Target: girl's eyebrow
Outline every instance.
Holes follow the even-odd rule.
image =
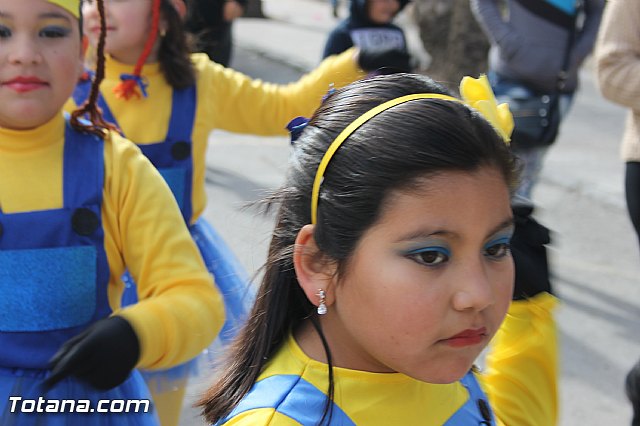
[[[422,230],[409,234],[405,235],[398,239],[398,241],[407,241],[425,239],[435,236],[447,236],[451,238],[455,238],[459,235],[454,232],[446,230],[436,230],[438,229],[432,231]],[[512,217],[508,217],[492,229],[488,234],[490,236],[498,232],[508,228],[512,228],[514,225],[514,221]]]
[[[513,217],[509,217],[498,225],[492,230],[490,231],[489,235],[495,234],[496,233],[504,229],[509,228],[513,228],[514,226],[514,221]]]
[[[71,20],[66,16],[62,14],[55,12],[46,12],[48,13],[43,13],[38,15],[39,20],[40,19],[51,19],[49,18],[57,19],[61,19],[71,23]]]

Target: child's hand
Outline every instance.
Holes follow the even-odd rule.
[[[51,375],[44,382],[45,388],[51,388],[66,377],[73,376],[90,384],[99,390],[106,390],[116,387],[126,380],[139,358],[139,341],[131,325],[124,318],[114,316],[109,318],[98,321],[83,332],[67,341],[50,360]]]

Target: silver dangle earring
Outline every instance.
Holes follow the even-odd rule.
[[[319,303],[317,307],[317,311],[318,315],[323,315],[327,313],[327,307],[325,303],[326,299],[326,294],[324,290],[320,289],[319,289],[317,294],[315,295],[319,297]]]

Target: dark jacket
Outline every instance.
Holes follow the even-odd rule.
[[[230,24],[223,19],[223,7],[226,0],[186,0],[187,9],[187,13],[185,21],[185,25],[188,31],[195,34],[205,31],[211,31],[220,30]],[[248,0],[235,0],[243,6],[246,7]]]
[[[405,35],[401,28],[391,23],[387,24],[376,24],[369,20],[366,11],[366,4],[367,0],[352,0],[350,7],[350,16],[338,24],[338,25],[329,35],[324,49],[323,58],[331,55],[338,54],[354,46],[369,50],[382,50],[394,48],[407,52],[407,45]],[[400,11],[408,4],[409,0],[400,0]]]
[[[544,92],[551,92],[555,90],[558,74],[562,67],[570,31],[575,13],[574,0],[506,0],[508,13],[503,13],[500,0],[471,0],[472,10],[491,42],[491,48],[489,56],[489,68],[507,78],[525,83],[531,87]],[[570,53],[565,91],[572,92],[577,88],[579,68],[592,49],[595,42],[604,6],[604,0],[584,0],[584,18],[581,25],[575,33]]]

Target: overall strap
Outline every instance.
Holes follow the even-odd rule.
[[[95,135],[78,132],[72,128],[67,119],[65,130],[64,161],[63,183],[64,208],[76,207],[80,202],[93,205],[101,205],[105,171],[104,162],[104,141]],[[78,182],[84,182],[80,186]]]
[[[258,381],[248,393],[228,416],[216,423],[216,426],[221,425],[238,415],[249,410],[265,408],[270,408],[286,416],[303,425],[318,425],[327,406],[328,398],[324,393],[309,382],[297,375],[276,375]],[[331,419],[329,425],[334,426],[355,426],[355,424],[342,409],[330,401]]]
[[[172,100],[172,107],[171,116],[168,128],[166,139],[174,141],[191,141],[196,112],[197,101],[196,86],[192,85],[185,88],[173,91]]]
[[[96,296],[96,318],[104,318],[110,314],[111,310],[106,289],[109,281],[110,271],[104,245],[104,233],[102,213],[103,195],[105,179],[104,140],[96,135],[79,132],[72,128],[67,118],[65,126],[64,165],[63,170],[63,207],[73,211],[71,218],[71,226],[81,244],[94,246],[97,251],[96,264],[96,276],[98,288]]]

